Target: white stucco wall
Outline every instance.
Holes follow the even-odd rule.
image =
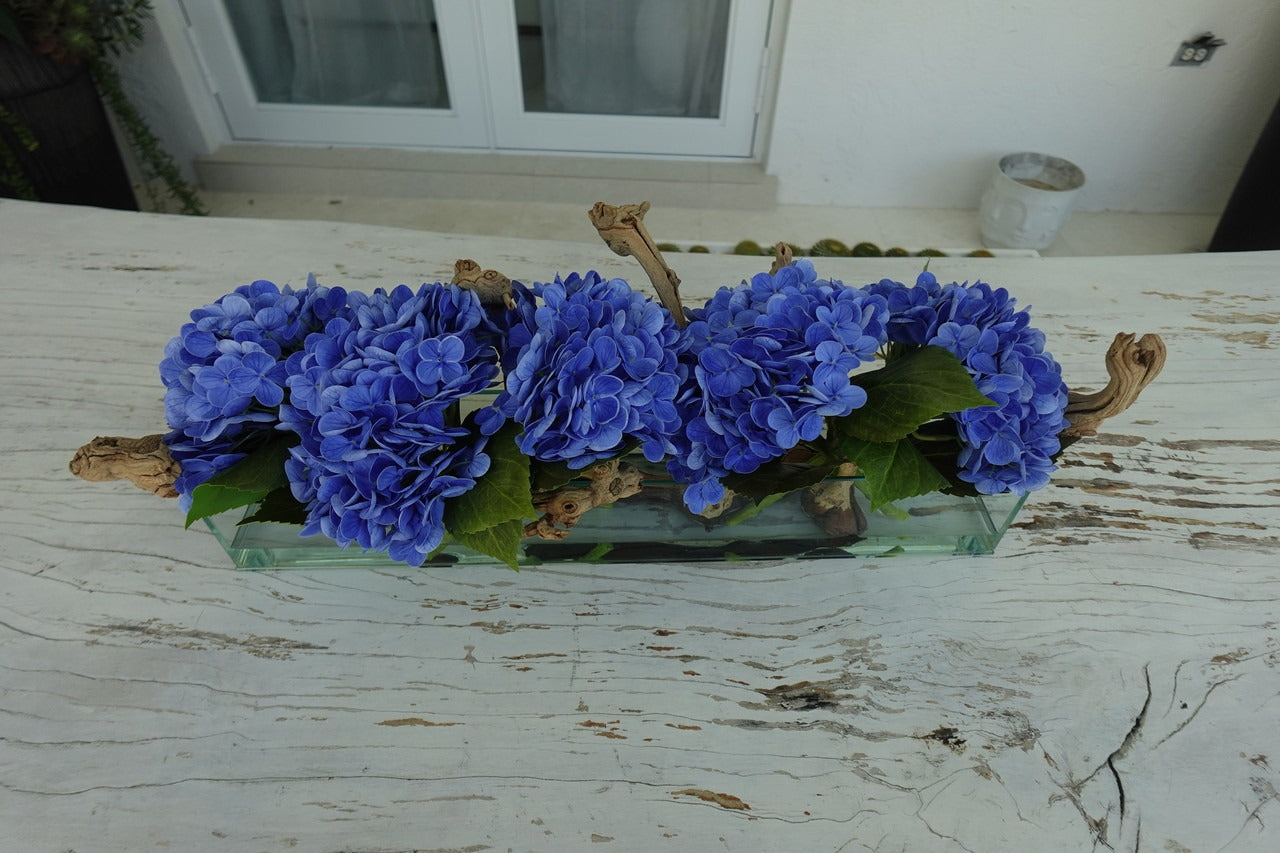
[[[1222,208],[1280,92],[1280,4],[1273,0],[1079,0],[1063,4],[1034,0],[895,0],[792,0],[766,168],[779,178],[782,203],[975,208],[996,159],[1006,152],[1036,150],[1069,158],[1084,168],[1088,181],[1076,209],[1216,213]],[[1203,68],[1169,67],[1178,44],[1209,29],[1227,42]]]
[[[776,106],[770,126],[763,129],[767,170],[779,178],[779,202],[877,207],[975,208],[997,157],[1013,151],[1037,150],[1072,159],[1089,177],[1076,209],[1215,213],[1221,210],[1280,92],[1280,0],[979,0],[790,0],[784,35]],[[147,42],[124,61],[125,82],[165,143],[183,165],[230,139],[191,48],[177,0],[155,0],[156,18]],[[1169,67],[1178,44],[1208,29],[1228,42],[1201,68]]]

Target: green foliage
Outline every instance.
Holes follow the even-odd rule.
[[[853,376],[853,381],[868,393],[867,403],[847,416],[830,421],[837,441],[849,436],[871,442],[892,442],[904,438],[925,422],[944,414],[981,406],[995,405],[992,401],[979,393],[967,371],[955,356],[940,347],[929,346],[911,350],[891,360],[881,369]]]
[[[143,117],[124,93],[118,74],[109,61],[101,58],[90,59],[90,68],[101,97],[120,123],[131,147],[137,155],[144,174],[143,184],[155,210],[166,210],[166,200],[159,195],[153,182],[157,179],[163,184],[168,196],[179,203],[180,212],[190,215],[204,215],[208,212],[199,199],[194,188],[186,182],[172,157],[163,148],[160,142]]]
[[[0,182],[12,188],[19,198],[26,200],[37,200],[36,191],[19,162],[16,155],[0,136]],[[22,149],[32,153],[38,148],[39,143],[20,119],[4,107],[0,105],[0,126],[6,129],[14,135]]]
[[[289,454],[289,448],[296,440],[295,436],[274,436],[264,445],[248,455],[233,466],[196,487],[192,493],[192,501],[185,523],[186,527],[203,518],[233,509],[258,503],[277,490],[289,486],[283,465]]]
[[[858,487],[867,495],[873,511],[895,501],[944,489],[950,484],[909,439],[887,442],[871,442],[845,435],[840,447],[850,460],[857,464],[863,477]]]
[[[514,569],[518,567],[519,547],[525,520],[535,518],[537,513],[532,504],[530,458],[521,452],[514,441],[521,427],[512,421],[490,438],[485,451],[490,458],[490,467],[473,488],[446,503],[444,518],[445,529],[460,543],[501,560]]]
[[[476,531],[466,533],[452,532],[452,536],[459,544],[498,559],[514,570],[519,571],[519,560],[520,544],[523,537],[524,522],[513,518]]]
[[[254,512],[240,521],[240,525],[258,522],[270,522],[301,525],[306,522],[307,508],[293,497],[291,488],[285,485],[271,491],[258,503]]]
[[[773,495],[778,495],[815,485],[830,475],[838,465],[838,461],[817,459],[801,463],[776,460],[766,463],[750,474],[732,473],[722,480],[728,488],[757,502],[761,502]]]
[[[178,167],[124,91],[118,73],[111,60],[140,42],[152,10],[149,0],[0,0],[0,35],[58,62],[87,64],[103,102],[118,121],[142,171],[144,185],[154,210],[167,210],[167,197],[177,201],[180,212],[195,215],[207,214],[193,187],[183,178]],[[0,136],[0,181],[14,188],[20,197],[35,200],[36,192],[10,145]],[[29,129],[14,115],[0,108],[0,125],[8,129],[28,152],[39,148]],[[154,185],[157,180],[165,187],[163,197]]]

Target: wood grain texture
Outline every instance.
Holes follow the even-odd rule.
[[[162,428],[160,351],[191,309],[256,278],[365,287],[450,278],[454,259],[466,256],[522,280],[590,268],[643,281],[638,267],[597,244],[503,241],[339,224],[164,217],[0,200],[0,439],[6,449],[0,480],[0,848],[17,851],[366,850],[1262,851],[1280,849],[1280,433],[1280,253],[1101,259],[933,259],[940,280],[984,278],[1028,303],[1073,386],[1100,387],[1102,353],[1115,331],[1159,332],[1169,346],[1168,366],[1135,407],[1074,448],[1051,486],[1033,496],[996,556],[723,565],[354,570],[236,573],[209,534],[184,530],[177,507],[122,484],[83,484],[65,470],[73,449],[99,433],[142,435]],[[761,270],[762,258],[677,256],[687,300]],[[918,259],[823,260],[819,271],[852,283],[915,276]]]

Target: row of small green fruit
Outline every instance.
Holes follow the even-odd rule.
[[[945,257],[946,253],[937,249],[927,248],[914,253],[899,247],[883,249],[871,242],[860,242],[850,247],[838,239],[826,238],[817,242],[807,249],[795,244],[787,243],[794,257],[907,257],[911,256],[930,257]],[[775,243],[764,246],[754,240],[742,240],[733,247],[730,254],[773,257]],[[659,250],[665,252],[681,252],[681,248],[676,243],[664,242],[656,245]],[[968,253],[967,257],[994,257],[989,250],[979,249]],[[686,250],[691,253],[711,253],[706,245],[693,245]]]

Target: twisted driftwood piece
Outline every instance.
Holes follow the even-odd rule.
[[[508,310],[516,307],[512,292],[511,279],[496,270],[482,269],[476,261],[469,259],[458,259],[454,265],[454,274],[450,283],[466,289],[474,291],[483,305],[504,305]]]
[[[173,484],[181,472],[179,463],[170,456],[160,433],[137,438],[115,436],[99,437],[78,449],[69,466],[71,473],[87,481],[101,482],[125,479],[142,489],[161,497],[170,498],[178,496]]]
[[[543,539],[561,540],[565,538],[586,511],[640,493],[643,477],[639,470],[628,464],[615,459],[585,470],[582,476],[590,482],[586,487],[566,486],[535,496],[534,508],[544,513],[539,519],[525,526],[524,537],[536,536]]]
[[[770,274],[775,275],[783,268],[792,264],[794,259],[793,252],[789,246],[782,242],[778,242],[775,247],[775,257],[770,269]]]
[[[1090,393],[1071,390],[1065,414],[1070,423],[1061,436],[1075,438],[1096,434],[1103,421],[1124,411],[1134,403],[1143,389],[1161,372],[1166,360],[1166,348],[1158,334],[1146,334],[1139,338],[1132,333],[1118,333],[1106,353],[1105,360],[1109,381],[1103,389]]]
[[[678,326],[683,327],[688,323],[679,295],[680,278],[665,262],[643,223],[643,217],[650,207],[648,201],[638,204],[610,205],[603,202],[596,203],[588,213],[588,217],[610,249],[620,256],[634,256],[650,279],[663,305],[673,316]]]

